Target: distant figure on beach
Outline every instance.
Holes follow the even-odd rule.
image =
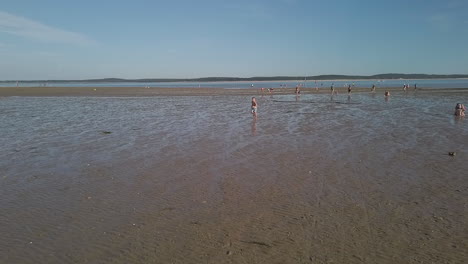
[[[300,95],[300,89],[298,85],[297,85],[295,89],[295,93],[296,95]]]
[[[350,84],[349,86],[348,84],[348,94],[350,94],[352,89]]]
[[[455,106],[455,111],[454,115],[457,116],[465,116],[466,107],[462,104],[461,103],[457,103],[456,108]]]
[[[256,98],[254,97],[252,97],[251,106],[251,112],[255,118],[257,115],[257,109],[258,103],[257,105]]]
[[[385,91],[385,97],[386,97],[390,96],[390,92],[389,91]]]
[[[417,88],[417,84],[415,82],[414,86],[414,90],[418,89]]]
[[[406,84],[404,84],[403,90],[406,91],[407,91],[407,89],[408,85]]]
[[[333,83],[330,87],[332,95],[335,93],[334,85]]]
[[[375,92],[375,88],[376,88],[374,84],[372,86],[371,92]]]

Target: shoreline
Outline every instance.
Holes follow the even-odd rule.
[[[296,79],[286,80],[281,79],[277,80],[240,80],[236,81],[228,80],[203,81],[205,80],[197,81],[192,80],[168,81],[137,81],[133,80],[117,81],[99,81],[105,83],[124,83],[128,82],[145,83],[197,83],[227,83],[225,82],[234,83],[246,83],[277,82],[303,82],[305,79]],[[348,78],[344,79],[308,79],[304,81],[327,81],[325,82],[334,81],[338,82],[341,81],[385,81],[408,80],[415,80],[413,81],[422,80],[468,80],[468,77],[462,77],[458,78],[403,78],[385,79],[375,78],[365,79],[361,78],[351,79]],[[90,80],[2,80],[0,83],[10,83],[15,84],[16,82],[23,83],[45,83],[49,82],[54,83],[96,83],[96,81]]]
[[[266,88],[262,94],[260,88],[242,88],[238,89],[222,88],[169,88],[153,87],[149,88],[139,87],[0,87],[0,97],[19,96],[99,96],[134,96],[138,97],[161,96],[206,96],[229,95],[295,95],[295,88],[276,88],[270,93]],[[468,88],[419,88],[416,90],[410,87],[406,93],[426,93],[459,92],[461,93],[468,92]],[[301,89],[301,94],[330,94],[330,87],[317,89],[308,87]],[[383,94],[385,90],[394,93],[405,93],[401,87],[393,87],[389,88],[376,88],[376,94]],[[371,93],[370,87],[354,87],[352,94],[359,93]],[[347,87],[334,87],[338,94],[347,94]]]

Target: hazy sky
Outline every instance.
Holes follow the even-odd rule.
[[[303,0],[182,0],[153,1],[87,0],[74,1],[54,0],[2,0],[0,7],[0,80],[33,79],[78,79],[111,77],[130,78],[171,78],[225,76],[248,77],[256,76],[340,74],[415,73],[468,73],[468,0],[333,0],[325,1]]]

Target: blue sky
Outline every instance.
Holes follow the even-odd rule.
[[[392,0],[332,0],[328,1],[300,0],[238,0],[234,1],[212,0],[135,1],[105,0],[97,1],[29,0],[2,0],[0,7],[0,80],[57,79],[79,79],[112,77],[127,78],[185,78],[219,76],[251,77],[257,76],[341,74],[416,73],[433,73],[437,74],[460,73],[468,74],[468,0]]]

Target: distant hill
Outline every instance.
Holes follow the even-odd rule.
[[[385,74],[380,74],[367,76],[355,75],[328,75],[306,76],[282,76],[260,77],[251,77],[247,78],[233,77],[215,77],[193,78],[183,78],[179,79],[175,78],[155,78],[133,79],[111,78],[76,80],[32,80],[18,81],[25,83],[47,82],[50,83],[97,83],[101,82],[106,83],[131,82],[140,82],[144,83],[153,82],[204,82],[227,81],[225,82],[234,81],[272,81],[305,80],[303,79],[312,80],[339,80],[376,79],[441,79],[468,78],[468,74],[451,74],[447,75],[433,74],[409,74],[387,73]],[[7,81],[0,81],[1,83],[10,82],[16,82],[16,80],[11,80]]]

